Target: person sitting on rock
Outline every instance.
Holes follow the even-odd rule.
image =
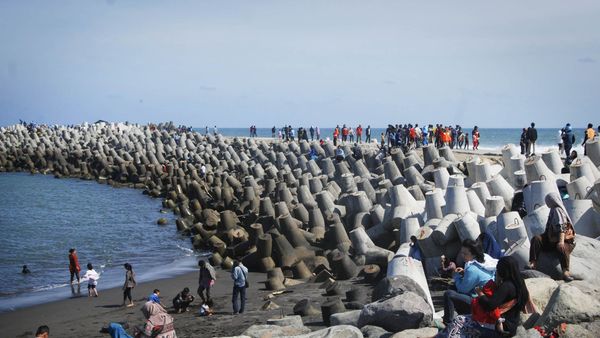
[[[456,264],[448,259],[447,259],[445,255],[442,255],[440,258],[441,262],[441,266],[439,270],[440,277],[445,278],[451,278],[456,268]]]
[[[539,256],[542,251],[548,251],[555,252],[558,256],[563,273],[563,277],[565,281],[572,281],[573,279],[570,274],[570,255],[575,247],[575,231],[572,225],[572,222],[566,211],[558,194],[554,193],[549,193],[545,198],[545,203],[550,209],[545,231],[542,235],[537,235],[531,239],[530,255],[529,262],[530,268],[536,269]]]
[[[345,156],[344,150],[340,147],[342,146],[338,146],[336,150],[336,157],[335,157],[338,162],[340,162],[344,160]]]
[[[468,313],[472,299],[476,296],[475,288],[482,286],[494,277],[497,261],[488,255],[484,254],[481,247],[476,241],[469,239],[464,239],[460,252],[465,260],[464,268],[457,267],[453,276],[456,290],[447,290],[444,294],[444,315],[443,320],[445,324],[453,322],[455,309],[460,313]]]
[[[509,337],[515,336],[517,328],[520,324],[520,312],[532,313],[537,311],[530,299],[527,287],[519,271],[519,264],[513,256],[505,256],[498,261],[495,280],[488,281],[483,289],[479,287],[475,288],[477,295],[471,305],[471,315],[457,317],[447,325],[445,330],[439,333],[436,337]]]
[[[482,232],[477,239],[479,244],[482,248],[484,253],[496,259],[500,259],[503,255],[500,247],[495,239],[492,235],[487,232]]]

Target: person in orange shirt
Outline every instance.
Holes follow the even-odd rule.
[[[357,141],[358,143],[362,143],[362,133],[363,129],[361,125],[359,123],[359,125],[356,129]]]

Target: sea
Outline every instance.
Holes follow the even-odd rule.
[[[85,296],[86,283],[78,290],[69,284],[68,253],[69,248],[76,248],[83,275],[87,263],[91,262],[100,274],[99,290],[119,286],[123,283],[125,262],[132,264],[139,281],[146,281],[182,274],[196,269],[197,256],[207,254],[194,251],[189,238],[176,233],[173,213],[161,213],[161,200],[148,197],[139,190],[127,188],[115,188],[105,184],[77,179],[56,179],[49,175],[22,173],[0,173],[0,301],[0,312],[65,298]],[[480,128],[481,138],[480,149],[497,152],[507,143],[519,144],[521,129]],[[559,128],[547,129],[538,129],[537,153],[557,147]],[[218,132],[225,136],[249,137],[249,128],[219,128]],[[575,150],[582,151],[581,143],[584,129],[573,129],[577,139]],[[257,128],[257,136],[264,138],[272,137],[270,128]],[[321,138],[332,138],[333,128],[321,127]],[[372,128],[372,139],[384,132],[385,128]],[[155,223],[161,217],[168,218],[170,225],[160,226]],[[21,267],[27,265],[32,274],[21,275]],[[205,133],[205,128],[194,128],[198,133]]]
[[[70,297],[87,296],[87,282],[82,282],[80,289],[69,284],[68,252],[71,247],[77,250],[82,276],[85,272],[87,263],[91,263],[100,275],[98,286],[99,290],[122,285],[125,275],[123,264],[127,262],[133,266],[138,281],[147,281],[185,273],[196,269],[197,256],[203,253],[193,251],[190,239],[177,233],[173,213],[161,213],[161,200],[144,195],[141,190],[126,188],[115,188],[105,184],[72,178],[56,179],[51,175],[20,173],[0,173],[0,180],[0,282],[0,312],[9,311],[18,308]],[[162,217],[169,219],[167,226],[157,226],[157,220]],[[21,274],[23,264],[30,268],[31,274]]]
[[[505,144],[515,144],[518,148],[522,128],[480,128],[480,145],[478,149],[493,152],[499,152]],[[537,128],[538,134],[538,139],[536,143],[536,152],[540,153],[549,149],[558,149],[558,140],[561,127],[554,128]],[[222,128],[216,126],[219,133],[226,136],[250,137],[250,128]],[[572,128],[573,132],[576,138],[575,146],[572,149],[579,152],[583,152],[582,144],[585,128]],[[334,127],[325,127],[319,126],[321,131],[321,138],[332,140]],[[257,137],[268,138],[272,138],[272,127],[266,128],[257,128]],[[371,127],[371,136],[372,140],[379,140],[381,133],[385,133],[386,128],[378,127]],[[206,133],[206,127],[201,128],[193,128],[193,130],[203,134]],[[472,135],[472,128],[466,128],[462,127],[463,131]],[[215,126],[208,126],[209,133],[213,133]],[[282,126],[275,126],[277,131],[284,128]],[[308,130],[312,126],[301,126]],[[297,131],[298,126],[291,126]],[[362,125],[363,129],[366,129],[366,125]],[[363,130],[363,142],[365,136]],[[472,147],[472,139],[470,143]],[[351,127],[356,128],[356,126]]]

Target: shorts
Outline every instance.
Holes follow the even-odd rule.
[[[96,285],[90,284],[88,284],[88,289],[95,289],[96,287]]]

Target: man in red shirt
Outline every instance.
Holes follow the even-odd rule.
[[[343,124],[342,133],[342,141],[345,143],[347,140],[348,132],[348,128],[344,125]]]
[[[363,129],[359,123],[359,126],[356,128],[357,140],[358,143],[362,143],[362,133]]]
[[[77,278],[77,282],[79,285],[80,281],[80,277],[79,273],[80,271],[80,267],[77,256],[76,249],[72,248],[69,251],[69,261],[70,279],[71,285],[73,282],[74,276],[78,277]]]

